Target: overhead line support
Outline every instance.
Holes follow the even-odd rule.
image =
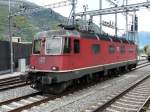
[[[113,14],[117,13],[130,12],[137,11],[140,9],[138,8],[145,7],[149,7],[150,6],[150,2],[144,2],[142,3],[132,4],[128,5],[115,7],[107,8],[99,10],[87,11],[86,14],[89,15],[93,16],[102,15]],[[76,13],[76,16],[81,16],[85,13],[83,12],[78,12],[80,13]]]

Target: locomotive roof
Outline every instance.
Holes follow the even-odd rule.
[[[69,30],[51,30],[47,31],[43,31],[38,33],[34,36],[34,39],[39,39],[43,37],[52,38],[50,37],[59,36],[74,36],[79,38],[80,37],[80,33],[78,31],[74,30],[73,31]]]
[[[65,36],[69,37],[72,36],[76,38],[82,38],[93,39],[102,40],[111,41],[118,42],[129,43],[134,44],[134,42],[129,40],[127,40],[124,38],[120,38],[113,36],[112,36],[105,34],[98,34],[92,33],[85,31],[80,31],[80,32],[76,30],[67,30],[61,29],[63,30],[54,30],[44,31],[37,33],[34,37],[35,41],[37,39],[41,39],[43,37],[52,38],[50,37],[59,36]]]

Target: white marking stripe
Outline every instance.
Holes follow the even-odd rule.
[[[105,66],[116,64],[128,62],[136,61],[138,60],[127,60],[129,61],[124,61],[113,63],[100,65],[93,66],[81,68],[77,69],[65,70],[59,71],[45,70],[29,69],[29,71],[36,72],[40,71],[43,72],[41,71],[46,72],[50,72],[57,73],[61,72],[59,73],[66,72],[72,72],[86,69],[95,68]]]

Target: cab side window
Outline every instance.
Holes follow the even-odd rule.
[[[80,53],[80,41],[76,39],[74,41],[74,53]]]
[[[70,53],[71,51],[71,39],[69,38],[65,38],[64,43],[64,48],[63,53]]]
[[[93,44],[92,47],[92,51],[94,54],[98,54],[100,51],[100,45],[98,44]]]
[[[40,54],[41,46],[41,41],[39,40],[35,40],[33,45],[34,45],[33,49],[33,53],[36,54]]]

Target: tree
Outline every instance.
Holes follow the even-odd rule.
[[[145,47],[144,45],[144,53],[145,51],[145,54],[147,49],[150,45],[146,45]]]

